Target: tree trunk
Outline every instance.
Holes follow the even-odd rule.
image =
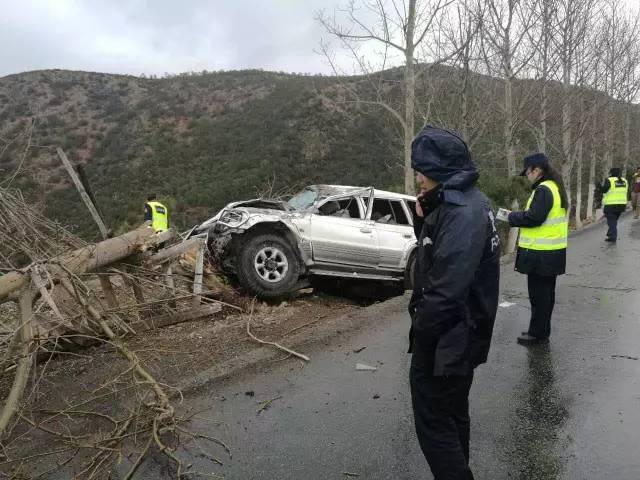
[[[548,88],[547,84],[549,73],[549,58],[550,28],[550,10],[548,1],[543,0],[543,18],[542,33],[543,37],[542,66],[542,86],[540,108],[540,132],[538,142],[539,152],[546,153],[547,139],[548,97]]]
[[[565,188],[569,204],[567,207],[567,214],[569,214],[572,206],[571,187],[571,174],[572,170],[570,165],[566,163],[562,163],[561,173]]]
[[[507,242],[507,249],[506,253],[511,253],[515,252],[517,245],[517,241],[518,237],[519,229],[518,227],[511,227],[509,230]],[[511,211],[515,211],[519,210],[519,202],[515,198],[511,204]]]
[[[414,134],[415,83],[414,46],[414,33],[416,17],[416,0],[410,0],[409,4],[408,19],[405,37],[406,46],[405,51],[405,117],[404,140],[404,183],[405,193],[410,194],[415,194],[415,182],[413,172],[411,166],[411,145]]]
[[[461,133],[465,142],[469,143],[470,128],[469,123],[469,79],[470,75],[468,46],[464,53],[463,82],[461,104]]]
[[[593,206],[594,208],[594,198],[596,183],[595,185],[595,181],[596,166],[597,156],[595,146],[592,141],[592,148],[590,157],[589,176],[587,206],[586,213],[586,217],[593,221],[595,220]]]
[[[513,143],[514,128],[515,122],[514,115],[513,96],[514,78],[512,66],[510,34],[509,30],[505,30],[502,48],[502,61],[504,73],[504,109],[505,113],[504,126],[504,147],[507,164],[508,176],[516,175],[515,154],[515,149]]]
[[[631,104],[627,102],[625,112],[625,121],[624,142],[625,140],[624,152],[623,176],[626,176],[629,166],[631,160],[630,157],[631,156],[630,151],[631,150],[630,145],[631,119]]]
[[[583,138],[581,134],[576,143],[575,161],[576,173],[576,184],[575,217],[575,228],[579,231],[582,227],[581,209],[582,199],[582,176],[583,154]]]
[[[47,263],[47,267],[54,275],[63,267],[73,273],[82,273],[91,271],[125,258],[137,252],[146,243],[156,244],[171,239],[174,233],[170,230],[157,234],[145,224],[141,227],[125,234],[66,253],[52,259]],[[0,277],[0,303],[6,301],[11,294],[17,290],[26,286],[29,280],[29,274],[16,271],[12,271]]]
[[[604,129],[603,127],[605,153],[604,154],[604,165],[602,171],[602,176],[607,176],[609,171],[612,167],[613,163],[612,144],[612,130],[611,125],[613,120],[613,116],[611,112],[611,101],[609,98],[609,104],[605,108]]]
[[[504,145],[509,177],[516,174],[516,155],[515,148],[513,144],[514,120],[513,103],[513,78],[509,68],[507,75],[505,77],[505,113],[504,136]]]
[[[571,56],[565,51],[569,46],[564,45],[564,59],[562,67],[563,69],[562,77],[563,83],[562,88],[563,92],[562,109],[562,152],[563,156],[562,163],[562,175],[569,203],[567,212],[569,213],[571,208],[571,176],[573,164],[571,148],[572,133],[571,128],[571,119],[572,115],[571,102]]]
[[[541,95],[540,118],[540,134],[538,142],[538,148],[541,153],[546,153],[547,135],[547,104],[548,100],[547,96],[548,94],[547,90],[546,79],[543,78],[543,83]]]

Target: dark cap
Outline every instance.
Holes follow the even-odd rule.
[[[620,177],[621,175],[621,168],[617,167],[612,167],[610,170],[610,176],[615,177]]]
[[[523,163],[523,169],[520,174],[520,176],[525,176],[526,170],[530,167],[534,167],[549,166],[549,160],[547,156],[543,153],[535,153],[525,157]]]

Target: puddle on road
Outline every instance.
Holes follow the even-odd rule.
[[[515,397],[516,405],[514,415],[511,421],[511,428],[514,441],[513,449],[508,454],[508,460],[512,466],[513,478],[524,479],[552,480],[561,479],[564,469],[564,460],[561,453],[566,450],[567,440],[561,437],[561,432],[568,417],[568,412],[555,381],[555,377],[551,354],[548,344],[528,348],[527,353],[528,367],[526,376],[519,386]]]

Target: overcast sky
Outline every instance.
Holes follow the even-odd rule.
[[[31,70],[55,68],[130,74],[158,74],[208,70],[258,68],[291,72],[330,72],[322,57],[316,53],[323,31],[314,19],[315,12],[322,8],[333,10],[335,5],[345,5],[345,0],[3,0],[0,18],[0,76]]]
[[[190,71],[258,68],[288,72],[331,73],[325,59],[317,53],[321,37],[326,34],[314,18],[317,11],[324,9],[329,12],[347,4],[349,0],[0,0],[2,11],[0,15],[0,76],[32,70],[54,68],[140,75],[175,73]],[[352,61],[344,54],[339,61],[341,72],[354,72]],[[624,4],[638,8],[640,0],[618,0]]]

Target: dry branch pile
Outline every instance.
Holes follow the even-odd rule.
[[[178,479],[185,472],[175,450],[185,436],[196,443],[203,439],[182,429],[171,398],[180,397],[158,381],[136,353],[128,348],[122,338],[153,328],[214,314],[229,305],[211,298],[212,290],[220,299],[226,287],[204,265],[205,239],[193,238],[167,246],[175,237],[171,231],[156,234],[147,224],[126,234],[88,245],[60,225],[47,219],[26,203],[19,192],[0,191],[0,388],[6,396],[0,412],[0,478],[43,478],[55,472],[65,478],[109,478],[117,463],[126,465],[125,478],[131,478],[144,459],[154,452],[171,459]],[[109,378],[96,379],[95,388],[75,398],[61,394],[59,405],[48,405],[37,392],[52,357],[100,342],[117,351],[124,365]],[[33,451],[25,454],[25,442],[32,439]]]

